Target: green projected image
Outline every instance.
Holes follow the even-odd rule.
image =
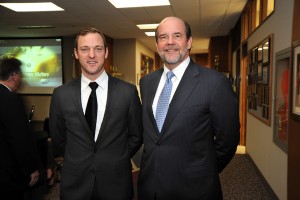
[[[63,83],[62,74],[62,66],[61,39],[25,39],[3,40],[0,39],[0,56],[7,56],[14,57],[18,59],[22,62],[22,71],[23,77],[21,86],[18,92],[21,93],[38,93],[45,94],[52,93],[53,89],[59,86]],[[30,46],[30,40],[32,43]]]

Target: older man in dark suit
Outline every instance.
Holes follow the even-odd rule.
[[[81,78],[70,82],[56,89],[52,96],[49,121],[50,127],[50,131],[53,141],[53,145],[62,149],[64,159],[61,178],[61,200],[105,200],[110,199],[129,200],[133,198],[132,170],[130,159],[140,147],[142,143],[141,103],[135,86],[111,76],[105,72],[103,64],[108,55],[108,49],[106,44],[104,34],[93,28],[88,28],[80,31],[76,37],[74,53],[81,66],[82,72]],[[92,111],[96,111],[93,116],[89,114],[90,105],[94,105]],[[89,96],[98,101],[90,103]]]
[[[142,79],[140,83],[142,101],[144,149],[141,162],[141,169],[138,182],[138,192],[140,200],[167,200],[171,199],[186,200],[222,200],[222,193],[219,178],[219,174],[230,161],[235,153],[239,140],[239,119],[238,102],[235,94],[232,89],[231,85],[225,76],[213,70],[195,64],[189,57],[189,52],[192,46],[191,30],[187,23],[177,17],[167,17],[158,26],[156,32],[156,43],[158,52],[164,63],[164,68],[150,74]]]
[[[30,127],[28,117],[26,114],[23,103],[18,95],[13,92],[18,89],[21,79],[21,62],[14,58],[4,58],[0,59],[0,198],[7,200],[20,200],[24,198],[24,192],[28,186],[32,186],[36,184],[39,178],[39,173],[37,170],[40,166],[40,159],[37,150],[35,139]]]

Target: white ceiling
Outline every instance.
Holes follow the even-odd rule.
[[[171,6],[132,8],[117,9],[107,0],[52,0],[52,2],[66,10],[63,12],[52,12],[18,13],[1,6],[0,7],[0,37],[39,37],[62,36],[74,35],[80,29],[84,27],[91,26],[97,28],[110,37],[114,39],[135,38],[154,51],[156,50],[154,37],[149,37],[145,35],[143,30],[138,29],[136,24],[151,23],[158,23],[164,18],[168,16],[176,16],[185,20],[191,25],[193,41],[192,53],[199,53],[208,51],[209,38],[213,36],[226,36],[236,23],[247,1],[248,0],[170,0]],[[29,25],[47,25],[54,26],[54,28],[40,29],[19,29],[18,26],[27,26]],[[36,1],[38,0],[0,0],[1,3],[24,2],[41,2],[46,0]]]

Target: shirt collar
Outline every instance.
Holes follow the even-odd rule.
[[[179,79],[180,81],[187,67],[190,62],[190,57],[188,56],[182,63],[172,70],[172,71],[175,75],[175,77]],[[164,76],[166,76],[165,74],[169,71],[170,71],[164,64]]]
[[[103,72],[95,81],[102,89],[105,89],[107,86],[108,80],[108,76],[105,70]],[[89,87],[89,83],[94,81],[89,80],[86,76],[83,75],[85,74],[82,74],[81,79],[81,89],[84,90],[88,87]]]

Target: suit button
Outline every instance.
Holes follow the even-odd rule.
[[[97,152],[97,148],[95,146],[94,151],[95,154]]]
[[[90,172],[93,174],[95,174],[95,170],[93,168]]]
[[[159,142],[156,143],[158,147],[159,146],[162,144]]]

